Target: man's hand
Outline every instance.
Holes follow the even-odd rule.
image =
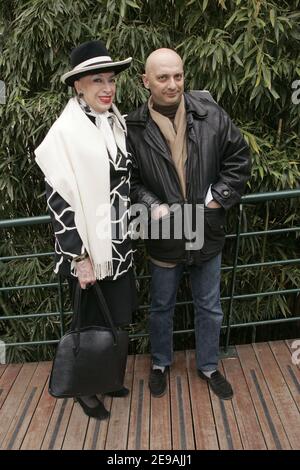
[[[95,284],[96,280],[92,264],[89,258],[84,258],[86,259],[76,262],[76,264],[77,274],[80,285],[82,289],[86,289],[89,284]]]
[[[221,206],[217,201],[213,200],[209,202],[207,206],[209,208],[220,208]]]
[[[151,209],[151,215],[152,219],[157,220],[169,214],[169,209],[168,205],[164,204],[163,204],[156,206]]]

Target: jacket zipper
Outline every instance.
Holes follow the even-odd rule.
[[[180,193],[182,197],[184,204],[188,204],[188,200],[183,194],[180,182],[176,169],[175,165],[172,159],[172,156],[167,146],[168,152],[171,158],[169,160],[172,166],[173,170],[173,172],[177,181]],[[186,250],[185,248],[185,259],[187,263],[187,264],[191,264],[193,259],[191,255],[190,250]],[[185,244],[186,241],[183,233],[183,239]],[[183,208],[183,217],[184,215],[184,206]],[[186,189],[187,191],[187,187],[186,185]],[[183,223],[183,227],[184,229],[184,225]]]

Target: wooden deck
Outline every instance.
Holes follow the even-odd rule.
[[[71,399],[57,400],[49,395],[47,389],[51,362],[0,365],[0,449],[105,449],[109,450],[136,449],[166,450],[195,449],[300,449],[300,367],[292,364],[290,346],[291,340],[240,346],[235,347],[233,356],[222,360],[221,367],[233,386],[235,393],[233,401],[221,401],[209,391],[206,383],[196,376],[194,351],[177,352],[169,377],[168,392],[163,398],[151,398],[148,389],[149,355],[128,356],[126,386],[131,389],[131,395],[125,398],[105,398],[106,405],[111,411],[111,418],[105,422],[89,419]]]

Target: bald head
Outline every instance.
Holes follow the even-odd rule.
[[[184,76],[182,58],[173,50],[165,48],[160,48],[151,53],[147,59],[145,66],[145,73],[142,75],[144,86],[151,91],[152,98],[155,104],[163,106],[171,106],[180,102],[184,88]]]
[[[174,50],[166,48],[161,48],[152,52],[148,57],[146,61],[145,68],[145,74],[147,75],[153,71],[158,66],[167,64],[171,65],[176,64],[179,66],[183,67],[182,59]]]

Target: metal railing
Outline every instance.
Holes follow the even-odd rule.
[[[255,332],[258,325],[276,324],[277,323],[299,321],[300,317],[298,316],[240,323],[232,323],[233,306],[235,301],[246,299],[252,299],[276,295],[294,294],[300,292],[300,287],[298,288],[242,294],[235,294],[237,270],[258,267],[271,267],[281,265],[291,265],[300,264],[300,258],[262,262],[238,265],[238,258],[240,246],[240,242],[243,237],[248,237],[289,233],[295,233],[300,231],[300,227],[292,227],[270,230],[266,230],[245,232],[241,232],[244,206],[281,199],[300,198],[300,189],[282,191],[265,193],[260,193],[243,196],[238,207],[238,213],[236,229],[236,233],[226,235],[227,239],[235,239],[234,257],[232,266],[221,267],[222,271],[231,271],[231,284],[229,296],[221,297],[221,301],[229,301],[228,309],[225,313],[225,321],[222,327],[225,332],[225,352],[228,350],[230,339],[231,330],[237,328],[252,327],[253,331],[252,338],[255,342]],[[59,310],[55,312],[36,313],[21,315],[4,315],[0,316],[0,321],[15,320],[27,318],[39,318],[44,317],[59,316],[60,320],[60,334],[63,335],[65,331],[65,323],[64,319],[66,315],[72,313],[64,311],[63,292],[63,284],[62,279],[58,276],[57,282],[46,283],[33,285],[23,285],[4,287],[0,287],[0,294],[9,291],[31,289],[45,289],[43,288],[57,289]],[[6,229],[12,227],[30,226],[40,224],[50,224],[50,216],[44,216],[5,220],[0,221],[0,229]],[[13,260],[18,260],[49,256],[54,256],[54,252],[44,252],[10,256],[4,256],[0,257],[0,262],[5,262]],[[12,347],[32,345],[53,344],[57,343],[59,339],[54,340],[32,341],[13,343],[6,343],[6,347]],[[132,339],[148,336],[148,332],[143,332],[130,335]],[[193,329],[175,330],[174,334],[192,333]],[[193,300],[189,300],[181,302],[176,302],[176,306],[185,305],[191,305]],[[138,280],[146,279],[150,279],[150,275],[136,276]],[[138,310],[143,310],[148,309],[149,305],[141,305]]]

